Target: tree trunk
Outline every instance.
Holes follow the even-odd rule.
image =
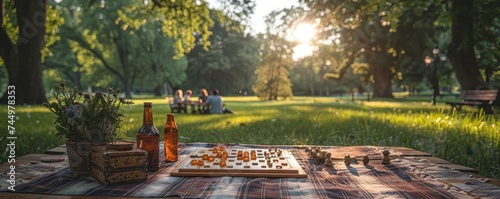
[[[41,51],[44,46],[45,27],[46,19],[46,10],[47,0],[27,1],[16,0],[14,5],[16,9],[17,21],[19,28],[19,36],[14,46],[11,41],[7,36],[3,25],[0,29],[0,38],[2,41],[2,50],[0,50],[0,55],[3,59],[9,75],[9,86],[15,86],[15,100],[16,104],[40,104],[47,101],[43,84],[42,77]],[[7,103],[9,96],[6,91],[0,101],[2,103]],[[2,10],[2,19],[4,14]],[[3,0],[1,5],[4,5]]]
[[[124,81],[125,89],[125,98],[130,99],[132,99],[132,93],[131,95],[132,88],[130,84],[127,82],[129,81],[125,82]]]
[[[162,96],[162,85],[157,85],[154,89],[154,96]]]
[[[373,89],[373,98],[393,98],[392,89],[392,77],[391,72],[388,66],[376,64],[371,63],[369,67],[373,68],[372,73],[374,78]]]
[[[448,47],[448,57],[454,69],[457,78],[463,90],[483,89],[487,89],[488,85],[483,80],[479,71],[479,67],[474,55],[473,10],[473,0],[452,0],[452,8],[451,12],[452,22],[452,36],[450,45]]]
[[[315,96],[314,80],[314,72],[311,68],[310,81],[310,90],[311,96]]]
[[[127,98],[130,99],[132,98],[132,93],[131,95],[132,87],[131,82],[132,77],[130,69],[130,63],[128,58],[129,56],[128,41],[126,41],[126,38],[114,38],[116,39],[114,39],[118,54],[120,63],[123,70],[123,76],[119,77],[122,83],[125,87],[125,91],[124,89],[126,99]],[[119,29],[117,34],[121,37],[122,37],[123,33],[121,33]]]

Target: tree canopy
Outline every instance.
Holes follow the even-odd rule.
[[[248,18],[256,4],[250,0],[226,0],[216,1],[217,7],[210,5],[213,1],[201,0],[172,1],[168,0],[141,1],[137,0],[112,1],[40,0],[32,1],[2,0],[0,35],[2,45],[0,52],[0,86],[5,89],[9,85],[16,85],[16,99],[18,103],[37,104],[45,101],[46,86],[59,81],[67,81],[82,89],[104,89],[109,86],[123,89],[129,98],[135,93],[152,92],[157,96],[170,94],[173,88],[192,89],[204,88],[213,89],[218,88],[224,93],[233,93],[253,91],[259,98],[272,100],[291,97],[294,93],[309,95],[327,95],[337,92],[362,92],[372,87],[374,97],[392,97],[393,89],[421,90],[431,87],[426,80],[433,80],[432,70],[424,65],[424,57],[432,53],[432,48],[437,47],[449,58],[437,70],[440,84],[451,88],[457,81],[462,89],[486,89],[499,87],[500,69],[498,45],[500,40],[497,36],[500,31],[498,15],[500,11],[493,0],[476,1],[468,0],[425,0],[421,1],[375,0],[320,1],[308,0],[298,0],[300,5],[271,13],[267,18],[268,30],[260,35],[248,35]],[[302,39],[290,37],[302,23],[315,27],[308,54],[299,56]],[[1,102],[7,102],[5,92]],[[432,84],[434,88],[440,85]]]
[[[43,57],[50,52],[48,47],[53,44],[59,37],[58,27],[62,25],[64,21],[60,14],[60,10],[66,10],[67,19],[73,17],[69,25],[65,24],[59,31],[71,41],[62,41],[55,49],[71,49],[74,53],[67,53],[66,64],[59,62],[53,62],[51,68],[57,68],[68,65],[74,69],[61,69],[62,73],[76,81],[71,73],[78,72],[87,65],[92,65],[86,69],[102,66],[119,81],[129,97],[131,97],[132,86],[139,75],[140,59],[135,58],[144,57],[140,48],[130,46],[141,44],[140,39],[153,40],[152,35],[140,33],[151,31],[145,27],[151,24],[158,26],[153,32],[161,32],[165,38],[170,38],[170,43],[175,53],[170,61],[175,62],[196,46],[203,46],[206,50],[210,44],[209,39],[211,33],[210,28],[214,23],[210,16],[210,9],[206,0],[199,0],[171,1],[167,0],[139,1],[130,0],[122,1],[92,1],[83,3],[76,1],[47,2],[47,0],[28,1],[2,0],[0,38],[7,43],[0,49],[0,56],[8,73],[9,85],[16,85],[16,97],[18,103],[41,103],[46,101],[42,72]],[[244,21],[253,11],[253,1],[245,0],[229,0],[221,1],[223,14],[219,14],[220,20],[229,23],[231,17]],[[100,62],[81,63],[83,57],[94,58]],[[148,69],[159,70],[157,61],[149,64]],[[150,78],[156,87],[160,86],[157,78]],[[172,67],[167,68],[181,67],[179,72],[183,72],[181,65],[169,63]],[[171,81],[180,82],[173,79],[177,77],[182,79],[182,75],[174,74]],[[20,78],[20,74],[29,76],[31,78]],[[5,92],[2,103],[7,103]],[[242,27],[229,26],[235,30]],[[61,6],[54,10],[54,6]],[[149,50],[154,49],[149,45]],[[166,78],[165,73],[161,78]],[[71,30],[77,33],[71,34]]]

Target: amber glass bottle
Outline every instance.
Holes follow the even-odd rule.
[[[164,134],[165,154],[165,161],[168,162],[174,162],[178,161],[178,127],[175,122],[174,118],[174,114],[167,114],[167,121],[164,127]]]
[[[153,124],[152,103],[150,102],[144,102],[144,107],[143,124],[137,133],[137,147],[147,152],[148,158],[148,171],[159,171],[159,141],[160,137],[159,132]]]

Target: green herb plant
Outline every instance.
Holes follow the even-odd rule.
[[[60,138],[64,138],[69,141],[73,141],[78,142],[85,141],[93,143],[100,143],[115,142],[119,135],[119,131],[122,121],[125,116],[120,108],[124,104],[133,104],[133,101],[128,101],[123,98],[118,97],[120,90],[115,90],[109,87],[106,93],[98,92],[91,94],[78,91],[76,87],[72,89],[68,88],[63,82],[58,85],[54,85],[52,93],[56,101],[51,103],[44,104],[56,117],[54,124],[57,132],[56,135]]]

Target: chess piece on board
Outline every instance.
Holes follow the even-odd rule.
[[[362,159],[364,165],[367,165],[369,162],[369,157],[366,155],[364,155]]]
[[[327,167],[333,167],[333,162],[331,158],[331,153],[327,153],[326,156],[325,164],[323,164]]]
[[[333,161],[329,158],[325,160],[325,164],[323,164],[327,167],[333,167]]]
[[[331,155],[333,155],[329,152],[328,151],[325,155],[326,158],[331,159]]]
[[[346,154],[344,158],[344,162],[346,166],[349,166],[351,163],[351,156],[350,158],[349,154]]]
[[[390,164],[390,159],[389,155],[390,153],[388,149],[384,149],[383,153],[382,151],[383,157],[382,162],[380,163],[385,164]]]

